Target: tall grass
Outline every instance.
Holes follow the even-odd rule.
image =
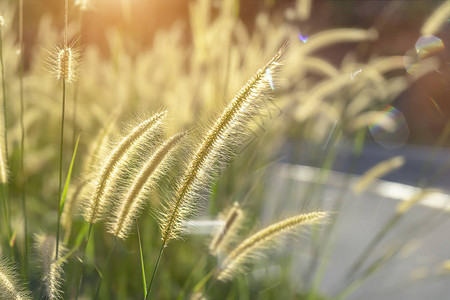
[[[54,22],[47,16],[40,16],[34,43],[29,45],[27,22],[28,2],[20,2],[0,5],[0,56],[2,99],[0,118],[0,182],[2,186],[2,237],[0,269],[0,299],[63,298],[134,299],[166,299],[203,297],[207,299],[270,299],[274,298],[319,299],[346,298],[403,251],[419,231],[428,232],[447,218],[443,210],[433,210],[432,220],[419,220],[406,229],[407,234],[395,236],[385,249],[378,247],[399,228],[415,207],[422,204],[437,191],[426,187],[446,170],[444,165],[433,175],[424,167],[424,177],[414,194],[406,196],[364,248],[355,250],[356,254],[335,293],[325,294],[322,285],[337,237],[336,232],[346,208],[363,200],[380,178],[403,167],[409,161],[394,151],[388,160],[372,166],[355,182],[348,173],[340,192],[331,196],[337,202],[330,208],[325,200],[329,196],[326,184],[333,185],[332,169],[339,160],[339,145],[352,139],[350,174],[355,171],[366,142],[376,130],[396,134],[401,117],[387,119],[386,110],[398,96],[437,72],[442,75],[446,61],[438,42],[415,57],[405,57],[403,52],[388,56],[380,55],[372,45],[386,33],[379,24],[365,28],[314,28],[308,33],[306,25],[316,6],[314,1],[297,0],[275,11],[267,0],[250,25],[240,18],[240,0],[199,0],[189,3],[188,25],[175,24],[167,29],[157,31],[151,46],[143,46],[134,16],[136,3],[123,1],[117,26],[103,28],[107,44],[103,50],[81,34],[92,29],[89,21],[112,8],[88,1],[62,2],[58,12],[60,22]],[[289,159],[319,166],[311,183],[302,187],[300,192],[290,185],[274,195],[273,186],[286,179],[277,171],[284,158],[281,153],[288,153]],[[440,35],[448,14],[448,1],[430,13],[417,35]],[[297,270],[292,254],[299,253],[312,258]],[[448,138],[448,130],[443,132],[436,146],[442,145]],[[291,238],[304,227],[309,227],[309,234]],[[287,171],[291,177],[303,175],[292,167]],[[75,22],[68,18],[78,12],[80,17]],[[347,49],[343,58],[338,55],[340,49]],[[54,200],[57,193],[58,203],[56,217]],[[333,59],[326,56],[336,48]],[[54,47],[49,58],[45,50]],[[67,99],[74,99],[73,105],[66,105]],[[63,180],[66,168],[68,173],[65,186]],[[436,110],[444,111],[434,101]],[[403,144],[404,136],[395,141]],[[34,248],[27,245],[33,238]],[[81,132],[79,143],[74,139]]]

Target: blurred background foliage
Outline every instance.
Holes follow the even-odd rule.
[[[294,211],[323,208],[321,188],[314,184],[305,189],[292,207],[275,206],[271,212],[262,204],[269,192],[262,183],[270,179],[270,167],[279,161],[303,163],[321,168],[323,179],[338,160],[338,146],[347,143],[351,157],[357,159],[366,142],[375,142],[388,149],[403,147],[406,143],[448,147],[450,106],[448,99],[450,84],[448,63],[449,21],[445,22],[433,35],[433,39],[420,42],[422,25],[443,1],[312,1],[311,8],[301,8],[301,0],[167,0],[98,0],[89,2],[87,10],[81,10],[70,1],[69,35],[74,45],[81,45],[82,57],[78,81],[69,87],[65,142],[65,166],[69,164],[76,136],[81,131],[81,143],[71,190],[71,201],[77,202],[77,191],[85,179],[82,165],[89,160],[89,152],[100,130],[113,123],[111,142],[127,130],[121,125],[134,119],[133,115],[147,115],[163,107],[170,111],[170,133],[189,128],[197,136],[249,77],[286,41],[290,42],[282,73],[274,81],[275,100],[267,107],[267,113],[254,124],[255,139],[249,140],[238,157],[215,183],[210,201],[202,217],[213,218],[237,200],[249,211],[249,233]],[[46,64],[49,49],[62,43],[64,1],[24,0],[24,71],[26,147],[25,168],[30,229],[52,232],[56,222],[57,157],[60,110],[60,91]],[[169,299],[191,297],[196,285],[220,260],[207,254],[207,236],[190,234],[185,240],[175,242],[168,248],[155,284],[155,299]],[[253,277],[241,276],[231,283],[218,283],[207,292],[210,299],[301,299],[306,296],[320,298],[312,283],[314,272],[292,281],[295,271],[288,256],[280,249],[274,276],[265,276],[267,260]],[[18,73],[17,2],[2,0],[1,7],[6,23],[2,29],[6,85],[8,97],[8,131],[13,179],[18,167],[20,130],[18,121],[19,105]],[[143,296],[137,238],[134,234],[125,242],[118,245],[112,259],[101,295],[103,299],[135,299]],[[95,230],[88,252],[90,262],[84,282],[96,282],[98,275],[92,264],[102,265],[112,241],[101,224]],[[146,265],[152,269],[157,254],[160,238],[155,221],[146,213],[139,219]],[[75,208],[68,213],[73,222],[63,223],[68,245],[76,245],[87,228]],[[74,295],[78,276],[80,267],[77,259],[71,259],[66,270],[65,294],[69,299]],[[25,238],[18,225],[22,222],[19,205],[12,204],[13,226],[17,228],[17,245]],[[160,194],[170,187],[169,178],[179,176],[174,169],[149,201],[153,210]],[[20,181],[12,179],[11,184],[12,199],[19,199],[21,191]],[[424,50],[427,54],[419,57],[408,55],[409,49]],[[318,254],[314,245],[301,250],[295,249],[303,253]],[[314,231],[310,244],[321,243],[321,235]],[[84,293],[92,296],[96,285],[86,285]],[[40,278],[30,277],[31,287],[37,286]],[[285,191],[291,198],[293,191]]]

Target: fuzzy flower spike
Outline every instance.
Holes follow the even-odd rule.
[[[66,83],[71,83],[77,80],[78,74],[77,72],[79,63],[80,53],[79,49],[75,47],[69,46],[62,46],[64,47],[55,46],[51,52],[48,63],[50,66],[52,72],[57,80],[65,80]]]
[[[249,126],[254,116],[264,109],[273,88],[273,77],[280,65],[280,61],[286,49],[285,44],[269,62],[254,75],[239,91],[206,134],[192,156],[183,177],[177,186],[174,197],[167,202],[159,218],[160,227],[162,234],[163,246],[166,247],[169,240],[179,238],[182,229],[182,224],[188,217],[196,212],[196,208],[205,196],[205,191],[209,191],[211,181],[236,153],[239,146],[249,139],[250,133]]]

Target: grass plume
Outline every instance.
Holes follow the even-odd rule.
[[[224,220],[225,222],[223,226],[214,236],[209,246],[210,253],[213,255],[217,255],[222,252],[223,249],[226,249],[236,232],[239,228],[243,219],[243,212],[240,207],[238,202],[235,202],[232,208],[228,212]]]
[[[354,193],[361,194],[372,182],[381,177],[403,166],[405,162],[404,156],[397,156],[379,163],[367,171],[365,173],[355,185],[353,188]]]
[[[64,47],[55,46],[50,53],[49,64],[54,75],[57,80],[61,80],[64,79],[66,83],[72,83],[77,79],[78,75],[78,68],[80,53],[78,49],[70,46],[62,46]]]
[[[145,199],[146,193],[155,183],[158,177],[161,173],[160,170],[164,168],[165,159],[170,152],[174,147],[186,134],[186,132],[181,132],[171,137],[162,144],[147,161],[144,166],[134,180],[124,198],[116,208],[109,223],[109,232],[115,236],[124,239],[127,237],[139,212],[140,208],[145,204]]]
[[[7,299],[22,300],[31,299],[29,292],[25,288],[18,278],[18,275],[16,271],[6,259],[0,257],[0,299]]]
[[[215,173],[214,166],[221,163],[225,163],[232,156],[233,150],[227,147],[236,142],[245,135],[245,129],[243,125],[247,124],[251,117],[256,113],[267,98],[265,97],[273,84],[271,80],[273,73],[277,70],[280,65],[280,60],[286,49],[285,44],[270,61],[262,68],[244,85],[214,124],[208,132],[195,152],[187,168],[184,176],[176,189],[176,193],[174,198],[167,206],[160,219],[160,227],[162,234],[163,245],[166,246],[169,240],[178,238],[182,228],[181,224],[186,217],[194,212],[200,196],[199,188],[205,187],[209,190],[207,184]],[[222,161],[218,161],[223,153]]]
[[[217,276],[218,280],[225,281],[230,280],[239,269],[244,265],[246,261],[253,257],[263,249],[267,247],[269,243],[274,242],[280,235],[292,232],[300,226],[303,225],[317,224],[323,221],[330,213],[324,212],[311,212],[313,213],[302,214],[289,218],[269,226],[252,235],[239,244],[227,257],[223,262],[219,273]]]
[[[62,257],[67,251],[64,246],[59,245],[59,253],[62,256],[55,259],[56,239],[55,237],[46,235],[35,235],[35,248],[38,254],[43,273],[42,276],[43,292],[46,298],[51,300],[56,299],[62,299],[62,293],[61,289],[63,278],[63,265],[65,261],[63,257]]]
[[[96,223],[102,216],[107,205],[107,201],[108,193],[112,190],[120,172],[121,161],[126,161],[130,154],[142,141],[142,139],[149,135],[155,134],[159,129],[162,118],[166,115],[165,111],[156,114],[142,122],[137,126],[124,138],[118,144],[106,160],[97,177],[93,183],[93,187],[92,194],[83,206],[83,216],[88,223]]]

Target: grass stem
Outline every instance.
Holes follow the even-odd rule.
[[[5,217],[5,224],[7,232],[8,238],[8,244],[10,248],[11,248],[11,236],[10,211],[11,210],[10,205],[7,176],[6,174],[9,163],[8,162],[8,150],[7,127],[7,107],[6,102],[7,98],[6,93],[6,85],[4,65],[3,54],[3,36],[0,30],[0,62],[2,81],[2,92],[3,102],[2,100],[3,117],[4,143],[4,149],[0,150],[6,152],[2,154],[4,160],[0,163],[4,163],[3,170],[0,170],[2,173],[2,187],[3,205]],[[10,249],[11,254],[12,253],[12,249]]]
[[[26,176],[24,167],[25,143],[24,115],[24,100],[23,77],[23,57],[24,53],[23,32],[23,0],[19,0],[19,38],[20,50],[19,73],[20,104],[20,127],[21,131],[20,152],[20,158],[21,186],[22,214],[23,214],[24,222],[23,226],[24,234],[23,271],[25,279],[27,278],[28,262],[28,228],[26,198]]]
[[[141,236],[140,232],[139,225],[137,218],[136,219],[136,223],[138,240],[139,244],[140,256],[141,267],[143,283],[144,291],[144,296],[146,299],[147,295],[147,291],[146,286],[147,288],[146,279],[145,266],[143,254],[142,244],[141,240]]]
[[[63,145],[64,129],[65,111],[66,89],[66,85],[65,78],[63,78],[62,81],[63,85],[62,102],[62,112],[61,125],[60,148],[59,171],[59,177],[58,200],[58,209],[62,190],[62,175],[63,153]],[[58,211],[57,224],[56,239],[56,243],[55,260],[59,259],[58,258],[59,243],[60,227],[60,221],[61,215]]]
[[[85,268],[86,262],[85,264],[86,257],[86,253],[88,245],[92,231],[93,225],[91,222],[89,225],[88,234],[86,240],[86,242],[83,253],[82,264],[81,274],[77,290],[75,299],[77,300],[80,292],[81,290],[82,284]]]
[[[145,300],[147,300],[150,294],[151,290],[157,271],[162,255],[163,252],[166,245],[166,244],[167,243],[163,242],[160,249],[155,266],[153,272],[149,286],[146,293]]]
[[[98,284],[94,300],[98,299],[99,294],[103,277],[104,271],[105,271],[111,256],[115,247],[117,241],[117,237],[115,237],[111,248],[106,259],[103,267],[101,271],[100,272],[100,280]]]

